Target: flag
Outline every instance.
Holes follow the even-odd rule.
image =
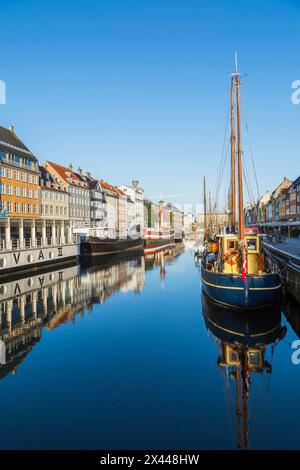
[[[246,258],[244,258],[242,268],[242,278],[245,283],[246,281],[247,272],[248,268],[248,264]]]
[[[5,209],[1,212],[0,217],[1,218],[5,218],[7,213],[7,209]]]

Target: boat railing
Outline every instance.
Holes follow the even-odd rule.
[[[0,239],[0,252],[4,252],[11,251],[31,249],[38,248],[45,248],[53,246],[62,246],[79,243],[79,237],[73,234],[68,238],[63,236],[53,237],[48,236],[44,239],[41,237],[37,237],[33,239],[29,237],[22,239],[16,238],[12,238],[9,242],[4,239]]]

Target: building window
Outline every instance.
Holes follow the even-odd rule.
[[[19,172],[18,171],[14,171],[14,178],[15,180],[19,180]]]
[[[21,178],[22,182],[26,182],[26,174],[25,173],[21,173]]]
[[[15,213],[19,213],[20,211],[20,205],[17,201],[15,204]]]
[[[33,190],[33,198],[36,199],[37,197],[37,191],[35,190]]]
[[[29,203],[28,206],[28,213],[31,214],[32,214],[32,204]]]
[[[0,192],[1,194],[5,194],[5,185],[2,183],[0,183]]]
[[[7,207],[7,212],[10,213],[12,212],[12,203],[9,201],[8,200]]]
[[[32,183],[32,175],[30,174],[28,174],[28,183]]]
[[[45,205],[45,214],[47,215],[49,213],[49,209],[48,205]]]
[[[25,214],[26,212],[26,204],[24,203],[22,203],[22,214]]]
[[[53,207],[54,206],[50,205],[50,213],[52,216],[53,212]]]
[[[0,212],[2,212],[5,208],[5,201],[0,201]]]
[[[35,203],[33,206],[34,214],[37,214],[37,207],[38,207]]]
[[[20,194],[20,188],[17,186],[15,186],[14,189],[15,196],[17,196],[17,198]]]
[[[0,167],[0,175],[1,177],[5,177],[5,169],[2,167]]]
[[[11,169],[7,169],[7,178],[11,178],[10,179],[12,178],[12,173]]]
[[[28,198],[32,198],[32,189],[30,188],[28,188]]]
[[[24,187],[21,188],[21,193],[22,197],[26,197],[26,188]]]

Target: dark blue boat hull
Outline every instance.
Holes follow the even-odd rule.
[[[217,273],[208,270],[202,265],[201,269],[202,279],[202,287],[205,293],[215,301],[228,306],[242,309],[259,308],[279,302],[281,294],[281,285],[280,280],[277,274],[265,274],[261,276],[248,276],[245,283],[240,275],[236,275]]]

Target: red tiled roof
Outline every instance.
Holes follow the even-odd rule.
[[[125,193],[124,193],[120,190],[106,182],[102,180],[101,179],[100,183],[103,189],[105,189],[109,190],[114,193],[119,197],[121,195],[125,195]]]
[[[42,177],[42,181],[44,181],[43,177],[43,173],[47,173],[50,177],[50,182],[51,186],[48,186],[45,184],[40,185],[41,188],[44,189],[65,193],[68,193],[66,189],[59,188],[55,188],[54,185],[54,184],[58,184],[57,183],[53,177],[49,172],[45,166],[41,165],[39,165],[39,167],[40,173]]]
[[[51,162],[48,161],[49,164],[59,175],[62,178],[69,184],[73,186],[80,187],[81,189],[88,190],[88,189],[85,185],[86,184],[82,177],[77,173],[73,172],[70,168],[64,167],[58,164]],[[84,186],[81,184],[77,183],[77,181],[81,181],[84,185]],[[69,178],[73,180],[69,182]],[[70,176],[67,175],[70,174]]]

